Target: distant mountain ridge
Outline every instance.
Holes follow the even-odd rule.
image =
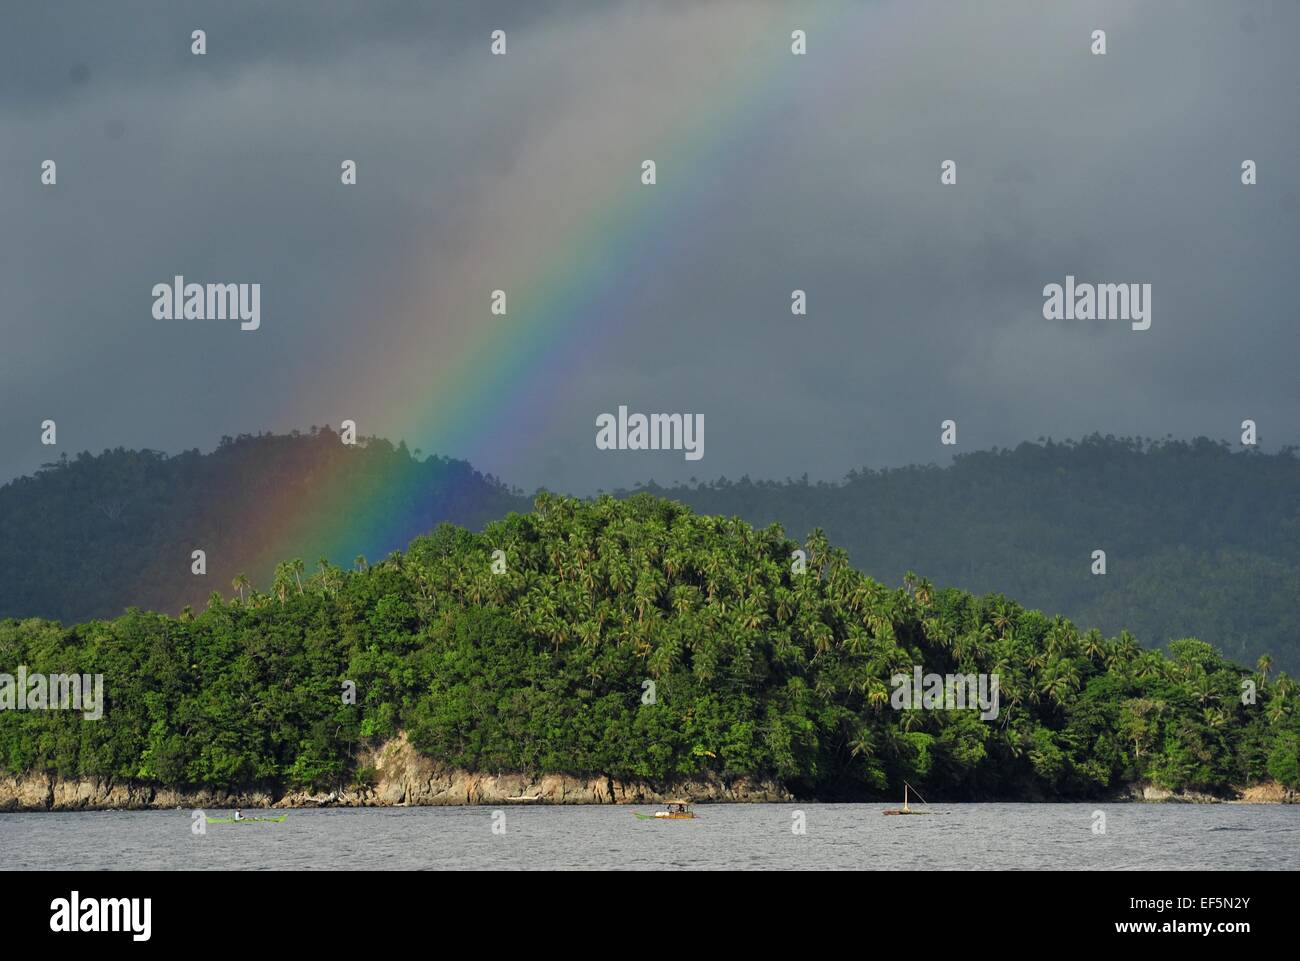
[[[1300,674],[1300,460],[1291,448],[1275,454],[1235,450],[1207,439],[1155,441],[1094,436],[1075,442],[1024,443],[1016,448],[959,455],[950,467],[925,466],[851,473],[842,483],[716,481],[689,486],[636,488],[681,502],[702,513],[736,516],[758,526],[778,521],[795,538],[820,528],[846,549],[855,566],[883,583],[898,584],[909,569],[941,584],[982,593],[997,592],[1112,635],[1125,628],[1151,647],[1182,636],[1201,637],[1244,664],[1270,653],[1276,667]],[[475,529],[512,511],[528,512],[532,499],[462,461],[424,457],[378,438],[347,448],[331,430],[225,438],[211,454],[116,450],[65,459],[0,488],[0,617],[42,616],[71,622],[116,615],[129,605],[174,612],[186,605],[200,606],[214,589],[229,595],[233,576],[244,572],[259,587],[270,583],[273,562],[293,556],[275,537],[281,513],[297,509],[323,477],[367,503],[370,514],[388,519],[383,529],[360,527],[331,548],[335,563],[349,564],[356,553],[379,559],[444,521]],[[323,548],[309,527],[293,544],[311,567]],[[189,570],[190,550],[198,544],[208,552],[208,575],[196,578]],[[1091,553],[1106,550],[1107,574],[1091,574]]]
[[[130,606],[176,614],[184,605],[200,606],[215,589],[229,595],[235,575],[245,573],[255,586],[269,586],[275,563],[291,556],[304,556],[313,567],[327,546],[344,555],[330,559],[349,565],[358,553],[374,558],[405,548],[411,539],[445,521],[476,529],[510,511],[527,509],[528,500],[464,462],[431,456],[419,459],[404,446],[373,437],[347,447],[332,430],[312,428],[309,433],[226,436],[210,454],[192,450],[171,456],[155,451],[107,450],[97,456],[85,453],[48,464],[35,474],[0,487],[0,617],[38,616],[72,622],[116,616]],[[323,484],[336,493],[327,510],[336,514],[360,508],[386,522],[326,538],[326,517],[314,522],[305,508]],[[197,548],[206,552],[207,575],[193,575],[190,553]]]

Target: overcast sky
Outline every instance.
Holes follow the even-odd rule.
[[[471,462],[519,486],[574,490],[717,475],[838,479],[853,467],[947,461],[939,422],[957,420],[959,451],[1091,433],[1236,439],[1242,419],[1256,419],[1266,450],[1300,442],[1297,314],[1299,7],[1296,3],[965,3],[637,3],[39,3],[7,4],[0,48],[0,482],[29,471],[65,450],[212,448],[222,435],[357,420],[361,430]],[[198,282],[261,282],[263,327],[153,318],[151,288],[178,273]],[[706,455],[597,451],[594,418],[622,403],[636,411],[704,414]],[[1044,320],[1042,288],[1070,274],[1082,282],[1152,284],[1151,329],[1133,332],[1128,322]],[[420,406],[447,402],[446,391],[409,380],[427,355],[430,375],[452,383],[476,362],[489,397],[459,390],[466,410],[440,418]],[[508,289],[508,316],[487,315],[489,290]],[[538,350],[507,366],[514,331]],[[59,448],[39,445],[44,419],[58,421]],[[342,159],[358,160],[358,185],[339,184]],[[660,164],[655,187],[638,182],[642,158]],[[790,315],[792,289],[807,290],[808,316]],[[808,30],[808,55],[790,54],[793,29]],[[490,55],[489,33],[506,30],[508,55]],[[1091,31],[1106,29],[1107,55],[1090,54]],[[957,185],[940,185],[940,163],[957,161]],[[207,55],[190,54],[193,29],[207,30]],[[42,160],[57,161],[57,185],[40,184]],[[1258,185],[1240,184],[1244,159],[1258,163]],[[486,360],[463,347],[490,342]]]

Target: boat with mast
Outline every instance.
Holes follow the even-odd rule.
[[[904,781],[905,788],[904,795],[904,803],[902,809],[885,809],[881,814],[888,815],[929,815],[937,813],[929,810],[911,810],[909,803],[909,789],[913,789],[908,782]],[[928,804],[922,796],[921,802],[928,808]],[[921,796],[918,791],[918,798]]]

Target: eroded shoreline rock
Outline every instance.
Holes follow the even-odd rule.
[[[447,768],[415,750],[404,734],[362,754],[359,766],[374,770],[373,785],[343,787],[321,792],[279,790],[269,787],[236,792],[200,787],[164,786],[105,778],[62,779],[50,774],[0,775],[0,812],[187,809],[361,807],[541,804],[657,804],[682,796],[699,803],[783,803],[796,801],[785,785],[771,779],[709,777],[662,783],[597,776],[585,778],[562,774],[482,773]],[[1173,792],[1148,784],[1128,785],[1114,801],[1156,803],[1300,803],[1300,794],[1273,783],[1250,786],[1227,798],[1194,792]]]
[[[358,807],[535,804],[630,804],[659,803],[682,795],[698,802],[786,802],[795,800],[786,788],[776,781],[742,777],[728,780],[714,777],[659,784],[602,777],[581,778],[562,774],[529,775],[518,773],[488,774],[446,768],[413,749],[404,734],[362,755],[361,766],[375,770],[374,786],[342,787],[322,792],[276,790],[267,788],[236,792],[197,787],[162,786],[103,778],[62,779],[47,773],[0,777],[0,811],[50,811],[183,809]]]

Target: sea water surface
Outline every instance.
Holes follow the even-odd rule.
[[[194,835],[190,811],[46,813],[0,814],[0,864],[9,869],[349,870],[354,869],[799,869],[968,869],[1300,869],[1300,805],[1032,804],[935,804],[933,817],[883,817],[877,804],[738,804],[698,806],[696,821],[638,821],[631,812],[653,813],[652,806],[509,806],[290,810],[284,824],[205,825],[205,834]],[[1095,833],[1096,811],[1105,814],[1105,833]]]

